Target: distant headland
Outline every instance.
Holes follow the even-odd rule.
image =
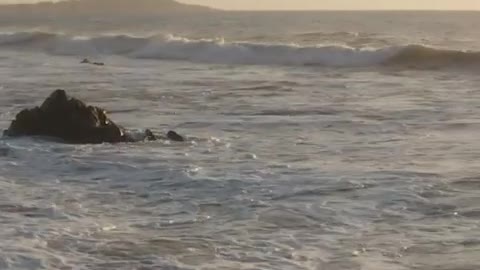
[[[43,2],[31,4],[6,4],[0,5],[0,13],[14,13],[19,15],[30,14],[63,15],[69,15],[110,14],[114,15],[129,14],[162,14],[176,12],[205,12],[214,11],[214,9],[205,6],[184,4],[173,0],[66,0],[55,2]]]

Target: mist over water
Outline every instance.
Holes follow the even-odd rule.
[[[475,70],[479,63],[480,37],[474,26],[480,22],[476,13],[328,12],[225,12],[206,15],[83,18],[79,17],[0,17],[0,129],[5,129],[20,109],[39,105],[52,90],[60,88],[90,104],[104,107],[115,121],[131,129],[151,128],[156,134],[172,129],[188,136],[188,142],[179,144],[167,141],[111,145],[67,145],[30,138],[0,140],[0,269],[403,269],[477,269],[480,246],[479,146],[476,141],[480,130],[480,81]],[[84,58],[105,62],[103,67],[78,64]]]

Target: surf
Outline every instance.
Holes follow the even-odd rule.
[[[247,65],[311,66],[340,67],[358,67],[391,66],[429,68],[456,67],[466,67],[480,65],[480,52],[440,49],[417,44],[389,46],[378,48],[356,48],[340,45],[326,45],[304,46],[292,43],[265,43],[243,42],[228,42],[223,39],[191,39],[170,35],[154,35],[141,37],[128,35],[75,36],[62,33],[36,32],[12,32],[0,34],[0,48],[8,49],[37,51],[55,55],[86,56],[117,55],[141,59],[174,60],[216,64]]]

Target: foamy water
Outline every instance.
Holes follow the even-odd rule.
[[[288,14],[237,13],[184,20],[169,18],[133,22],[111,20],[96,27],[94,22],[31,19],[17,22],[4,19],[0,45],[0,128],[5,129],[18,110],[40,104],[49,93],[59,87],[89,103],[106,108],[117,122],[133,129],[150,128],[158,133],[173,129],[189,138],[187,143],[157,142],[109,145],[65,145],[29,138],[0,140],[0,269],[433,269],[479,269],[478,256],[480,249],[480,186],[478,177],[480,150],[476,141],[480,128],[480,81],[476,73],[477,32],[470,27],[479,19],[467,13],[416,13],[403,16],[388,14]],[[78,64],[85,57],[107,63],[102,67]],[[279,27],[279,16],[289,23]]]

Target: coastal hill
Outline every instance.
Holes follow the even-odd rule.
[[[100,14],[111,15],[132,14],[157,14],[177,12],[203,12],[212,11],[213,9],[204,6],[183,4],[173,0],[65,0],[57,2],[43,2],[32,4],[8,4],[0,5],[0,13],[4,14],[7,13],[18,15],[30,14],[33,15],[43,14],[50,15],[77,15]]]

